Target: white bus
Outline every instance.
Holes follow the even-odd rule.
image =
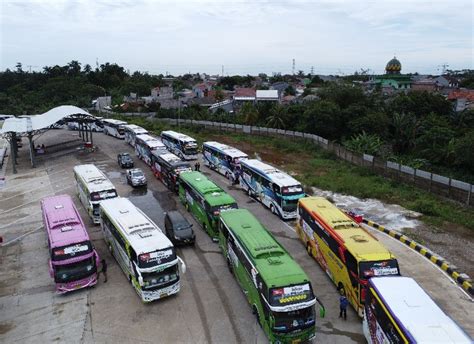
[[[240,161],[248,158],[247,154],[233,147],[213,141],[208,141],[203,143],[203,157],[205,165],[215,170],[233,182],[237,180],[240,168]]]
[[[240,186],[252,197],[254,197],[271,210],[275,214],[279,216],[283,219],[293,219],[297,217],[297,204],[299,199],[305,196],[302,185],[296,180],[287,174],[270,165],[264,163],[256,159],[249,159],[240,161],[241,167],[241,174],[239,177]]]
[[[107,246],[130,281],[143,302],[149,302],[180,292],[180,280],[178,262],[182,265],[183,274],[185,270],[184,262],[177,256],[174,246],[157,225],[153,222],[127,198],[116,198],[101,202],[101,227]]]
[[[162,141],[168,149],[170,151],[184,160],[193,160],[197,159],[198,155],[197,149],[198,147],[196,140],[184,134],[179,133],[172,131],[163,131],[161,134]]]
[[[147,134],[138,135],[135,140],[135,151],[137,156],[144,161],[147,165],[151,166],[152,153],[156,151],[160,151],[167,152],[166,147],[159,138],[154,137]]]
[[[473,344],[472,339],[448,316],[438,306],[413,278],[397,276],[391,277],[376,277],[368,280],[363,323],[363,332],[369,344],[402,343],[419,343],[430,344],[434,343],[451,344]]]
[[[74,167],[74,175],[79,199],[87,211],[94,224],[100,224],[99,208],[99,204],[101,200],[117,197],[117,192],[114,186],[104,173],[98,169],[94,164],[87,164],[85,165],[79,165]]]
[[[104,134],[116,137],[116,138],[123,139],[125,138],[124,129],[124,125],[128,124],[127,123],[127,122],[114,119],[104,119],[102,120],[103,126],[103,130]]]
[[[135,147],[135,140],[137,135],[148,134],[147,130],[139,126],[132,124],[128,124],[130,125],[124,125],[124,128],[125,142],[130,144],[133,147]]]

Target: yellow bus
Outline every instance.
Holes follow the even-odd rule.
[[[299,200],[297,212],[297,232],[301,240],[306,246],[308,252],[321,266],[337,287],[340,292],[345,294],[359,316],[363,316],[365,296],[367,282],[370,277],[394,275],[400,275],[398,263],[393,254],[389,251],[374,237],[355,222],[347,215],[323,197],[306,197]]]

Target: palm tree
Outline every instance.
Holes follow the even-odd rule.
[[[251,103],[247,102],[242,105],[242,107],[240,111],[241,114],[244,119],[244,123],[247,125],[255,125],[257,122],[259,118],[259,114],[256,108]]]
[[[280,105],[276,105],[271,108],[269,117],[267,117],[267,125],[274,128],[279,129],[285,129],[286,125],[285,124],[285,120],[287,111],[286,108]]]

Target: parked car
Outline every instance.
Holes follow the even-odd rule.
[[[147,181],[145,176],[142,170],[138,168],[133,168],[135,169],[130,169],[126,171],[126,173],[127,183],[133,186],[133,187],[140,186],[145,186],[147,185]]]
[[[189,244],[194,245],[195,241],[195,234],[192,228],[193,225],[188,222],[180,212],[176,211],[171,211],[166,213],[164,222],[165,226],[165,231],[167,236],[173,243],[175,245],[184,244],[182,245]]]
[[[119,154],[118,154],[117,158],[119,166],[123,168],[132,168],[134,167],[134,163],[129,153],[121,153]]]

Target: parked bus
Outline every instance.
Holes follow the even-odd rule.
[[[165,145],[170,151],[184,160],[194,160],[198,158],[198,152],[197,150],[198,146],[196,140],[186,135],[172,131],[163,131],[161,134],[162,141]]]
[[[104,134],[116,137],[116,138],[123,139],[125,138],[124,129],[124,125],[128,124],[127,123],[127,122],[114,119],[104,119],[102,120],[103,126],[103,130]]]
[[[345,294],[359,316],[363,316],[365,296],[365,286],[369,278],[376,276],[400,275],[398,263],[394,255],[389,251],[374,237],[355,222],[347,215],[323,197],[307,197],[299,200],[298,207],[297,233],[304,244],[309,254],[316,260],[338,288],[341,293]]]
[[[56,284],[56,291],[59,293],[64,293],[82,288],[93,286],[97,283],[97,269],[99,262],[99,257],[90,240],[85,226],[70,196],[66,195],[62,195],[43,198],[41,202],[42,215],[45,229],[47,234],[50,258],[49,263],[49,272]]]
[[[171,242],[156,224],[151,220],[127,198],[115,198],[101,202],[101,226],[106,244],[126,276],[130,281],[143,302],[148,302],[178,293],[180,289],[180,279],[178,263],[182,264],[183,272],[186,270],[183,262],[176,254],[175,248]]]
[[[199,172],[191,171],[193,172],[183,172],[179,174],[179,197],[181,201],[185,206],[195,217],[197,221],[201,224],[203,228],[214,241],[218,241],[218,236],[217,227],[219,214],[227,209],[238,208],[236,201],[228,194]]]
[[[447,316],[413,278],[403,277],[379,277],[371,278],[368,282],[363,323],[363,332],[369,344],[402,343],[412,343],[473,344],[472,340],[451,318]]]
[[[298,200],[305,196],[302,185],[296,180],[287,174],[270,165],[264,163],[256,159],[240,160],[241,168],[241,175],[239,178],[240,186],[252,197],[254,197],[271,210],[271,212],[279,216],[283,219],[294,219],[297,215],[296,210]]]
[[[123,125],[124,131],[124,136],[125,142],[130,144],[133,147],[135,147],[135,140],[137,135],[148,134],[147,130],[141,127],[134,124]]]
[[[99,206],[100,201],[105,199],[117,197],[117,192],[114,186],[101,170],[100,171],[94,164],[88,164],[84,165],[79,165],[74,167],[74,175],[79,199],[87,211],[95,225],[100,223]]]
[[[172,153],[164,153],[159,151],[152,153],[152,164],[151,168],[155,176],[166,186],[171,190],[177,193],[178,192],[179,178],[179,174],[182,172],[188,172],[193,171],[189,163],[182,160],[178,157]]]
[[[247,209],[236,209],[223,212],[220,217],[219,228],[219,244],[231,272],[235,277],[243,291],[259,323],[272,343],[297,343],[309,341],[315,336],[315,307],[316,299],[309,278],[302,269],[287,252]]]
[[[203,142],[203,156],[204,162],[207,166],[221,174],[233,182],[236,181],[240,172],[240,160],[248,159],[248,155],[237,149],[227,145],[212,141]]]
[[[151,166],[152,160],[152,152],[157,151],[162,151],[162,152],[166,151],[166,147],[158,138],[151,136],[147,134],[143,134],[137,136],[135,140],[135,150],[138,157],[144,161],[147,165]]]

